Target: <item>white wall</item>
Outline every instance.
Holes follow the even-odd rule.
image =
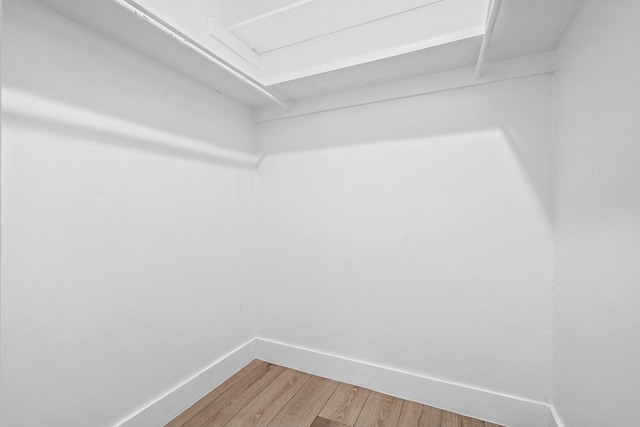
[[[640,3],[636,0],[585,1],[559,47],[556,80],[556,201],[557,233],[554,381],[555,404],[567,427],[621,426],[636,424],[640,418],[640,106]]]
[[[260,294],[258,336],[371,363],[542,401],[551,398],[552,301],[551,136],[552,79],[546,75],[268,122],[259,124],[259,139],[266,156],[259,169],[259,260]]]
[[[255,152],[255,130],[249,110],[27,0],[5,0],[2,45],[3,112],[2,123],[2,363],[0,425],[13,427],[30,426],[112,426],[254,335],[252,288],[255,278],[253,242],[255,170],[232,162],[218,162],[213,155],[222,148],[242,154]]]
[[[215,154],[224,150],[242,161],[256,151],[255,127],[249,110],[27,0],[4,2],[2,46],[2,221],[1,380],[0,425],[107,426],[117,423],[235,347],[255,336],[535,400],[550,401],[553,357],[554,403],[567,426],[625,425],[640,416],[637,386],[640,381],[640,287],[640,191],[640,127],[636,116],[640,108],[640,5],[634,0],[586,1],[560,45],[553,100],[551,76],[540,76],[268,122],[258,125],[265,158],[259,169],[258,277],[255,270],[255,171],[240,162],[222,161]],[[555,208],[552,203],[551,102],[555,101]],[[555,226],[555,311],[552,300],[554,222]]]

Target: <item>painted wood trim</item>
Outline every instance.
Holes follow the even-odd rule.
[[[146,427],[152,425],[164,425],[202,397],[236,373],[256,358],[271,363],[333,380],[350,384],[486,421],[511,427],[564,427],[554,406],[548,403],[519,397],[445,380],[373,364],[323,352],[262,338],[255,338],[232,351],[146,405],[113,427]]]
[[[375,85],[307,98],[293,102],[290,109],[286,111],[270,106],[256,110],[256,122],[285,119],[310,114],[410,97],[513,79],[551,73],[555,72],[555,52],[545,52],[538,54],[487,64],[483,76],[479,79],[475,79],[475,67],[470,67]]]
[[[475,74],[476,80],[480,78],[485,61],[486,54],[495,26],[499,12],[502,0],[492,0],[486,26],[485,32],[478,57],[477,64],[475,70]]]
[[[252,361],[255,357],[255,340],[251,340],[218,359],[197,373],[145,405],[124,420],[115,425],[119,427],[136,427],[163,426],[174,418],[209,392],[221,384]]]
[[[210,35],[228,48],[235,52],[239,56],[256,67],[258,67],[260,62],[260,58],[259,54],[243,41],[231,32],[221,23],[213,17],[209,17],[207,20],[208,26],[208,30]]]
[[[256,338],[256,357],[261,360],[335,380],[371,389],[379,392],[494,423],[511,427],[537,427],[548,425],[550,405],[544,402],[523,398],[463,384],[372,364],[322,352],[265,339]]]

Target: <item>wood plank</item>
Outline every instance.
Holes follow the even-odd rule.
[[[343,424],[330,420],[323,418],[318,416],[311,425],[310,427],[348,427]]]
[[[243,377],[263,364],[266,368],[266,362],[255,359],[235,374],[222,383],[180,414],[170,422],[165,425],[165,427],[182,427],[185,422],[186,422],[194,416],[201,410],[220,396]]]
[[[287,403],[312,376],[306,373],[289,369],[286,370],[250,402],[230,420],[226,427],[254,427],[267,425],[282,409]]]
[[[442,416],[441,427],[461,427],[461,416],[457,414],[450,412],[446,411],[442,411]]]
[[[340,423],[348,426],[353,427],[369,395],[370,390],[344,383],[341,383],[331,397],[320,413],[319,417]]]
[[[403,404],[403,400],[398,398],[373,391],[371,391],[367,400],[356,422],[355,427],[397,427]]]
[[[442,411],[439,409],[417,403],[410,401],[405,401],[399,422],[399,426],[426,427],[441,427]]]
[[[464,416],[460,418],[462,418],[462,427],[485,427],[485,425],[484,421]]]
[[[294,427],[307,426],[311,425],[315,418],[337,388],[339,383],[335,381],[313,375],[277,415],[269,425],[271,427]]]
[[[262,390],[286,370],[283,367],[267,363],[258,367],[246,375],[231,387],[218,398],[204,408],[184,424],[184,427],[223,426],[227,422],[243,407],[262,391]]]
[[[165,427],[275,427],[430,427],[498,427],[502,426],[386,395],[366,389],[289,369],[255,359],[170,422]]]

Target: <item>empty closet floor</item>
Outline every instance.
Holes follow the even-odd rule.
[[[346,427],[500,427],[493,424],[386,395],[367,389],[315,376],[258,360],[255,360],[171,421],[165,427]]]

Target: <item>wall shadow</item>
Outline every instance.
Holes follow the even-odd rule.
[[[88,29],[45,7],[39,7],[35,2],[10,2],[3,22],[2,65],[3,114],[9,119],[32,127],[37,125],[49,131],[110,145],[161,154],[231,166],[233,161],[218,159],[201,151],[226,151],[229,157],[255,156],[257,149],[252,113],[248,108],[105,36]],[[150,130],[148,137],[142,132],[123,132],[120,126]],[[163,142],[179,140],[177,144],[157,144],[159,135]]]
[[[47,114],[38,114],[37,110],[43,106],[32,103],[34,112],[23,108],[15,108],[11,95],[7,97],[5,93],[14,94],[16,91],[4,89],[5,95],[2,112],[3,123],[8,126],[16,126],[49,135],[75,140],[81,143],[94,143],[113,148],[132,150],[147,154],[163,156],[188,161],[198,162],[209,165],[256,170],[258,157],[249,153],[236,152],[212,145],[210,142],[190,139],[183,136],[146,128],[134,123],[125,123],[120,119],[101,116],[94,112],[70,113],[70,107],[60,107],[61,114],[55,114],[56,106],[50,101],[45,101]],[[92,117],[83,119],[82,114]]]
[[[545,213],[549,226],[553,226],[552,191],[552,102],[551,77],[544,75],[482,85],[346,108],[279,120],[259,123],[259,138],[262,155],[266,157],[359,147],[365,148],[377,144],[401,144],[405,141],[420,141],[425,144],[447,137],[466,135],[470,138],[475,134],[497,131],[508,147],[516,165],[522,172],[541,209]]]

